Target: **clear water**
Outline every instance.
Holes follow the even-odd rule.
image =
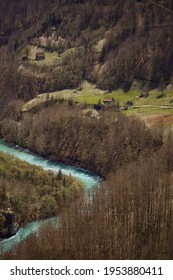
[[[83,169],[57,162],[48,160],[38,155],[32,153],[27,150],[16,147],[15,146],[6,144],[3,140],[0,140],[0,151],[14,156],[19,159],[23,160],[31,164],[39,166],[46,170],[51,170],[54,172],[58,172],[60,168],[61,169],[63,173],[68,175],[70,174],[75,177],[81,180],[85,185],[87,189],[88,189],[99,183],[100,179],[99,177]],[[37,221],[30,223],[27,224],[17,232],[17,234],[11,238],[0,241],[0,251],[7,251],[11,249],[16,243],[21,241],[23,240],[32,233],[38,231],[39,227],[44,225],[49,222],[53,222],[57,224],[58,218],[52,218],[45,220]]]

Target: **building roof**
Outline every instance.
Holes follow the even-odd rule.
[[[45,53],[43,52],[36,52],[36,56],[42,56],[40,57],[45,56]]]
[[[110,102],[114,101],[114,98],[110,97],[105,97],[103,100],[103,102]]]

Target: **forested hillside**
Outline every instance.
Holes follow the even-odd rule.
[[[99,119],[95,118],[83,117],[80,109],[76,106],[72,107],[67,105],[59,104],[51,104],[48,108],[44,108],[34,114],[32,113],[23,116],[22,120],[14,119],[15,111],[10,117],[10,110],[12,113],[12,108],[8,109],[6,118],[0,124],[0,135],[5,141],[14,143],[40,154],[55,160],[63,161],[83,167],[101,175],[105,176],[111,172],[116,170],[122,165],[137,159],[140,154],[147,154],[160,148],[162,144],[162,133],[153,133],[145,127],[144,123],[133,117],[128,118],[120,113],[104,111]]]
[[[1,152],[0,155],[0,219],[1,217],[1,212],[7,210],[7,208],[11,208],[15,212],[16,218],[16,222],[21,226],[27,222],[56,215],[60,213],[65,206],[69,205],[74,198],[80,197],[84,190],[82,183],[72,177],[63,175],[61,171],[55,175],[51,171],[47,172],[40,168],[18,160],[11,156],[7,156]],[[1,228],[1,221],[0,223],[0,230]]]
[[[66,88],[76,88],[85,79],[95,83],[98,87],[110,90],[121,87],[128,91],[135,78],[139,80],[142,86],[146,85],[149,87],[168,84],[172,79],[172,75],[173,71],[171,62],[173,57],[172,43],[173,27],[172,23],[173,13],[173,5],[172,1],[157,1],[157,2],[145,0],[141,1],[129,0],[122,1],[118,0],[102,1],[98,0],[76,1],[53,1],[55,0],[46,1],[42,0],[38,1],[1,1],[1,11],[0,15],[1,21],[0,39],[1,67],[7,71],[5,79],[1,72],[2,95],[17,97],[28,99],[40,92],[51,91]],[[50,52],[56,51],[60,56],[63,54],[61,63],[57,62],[53,66],[41,69],[45,74],[41,76],[34,77],[17,70],[21,51],[25,48],[26,44],[33,46],[41,47]],[[31,65],[30,73],[33,70]]]
[[[169,0],[162,1],[142,0],[23,0],[5,1],[1,0],[0,5],[0,124],[0,137],[9,143],[14,143],[51,159],[79,166],[100,175],[104,179],[97,188],[91,190],[88,197],[77,191],[81,198],[73,203],[68,197],[73,197],[73,188],[76,184],[60,174],[56,176],[45,173],[38,168],[33,175],[31,167],[17,163],[17,168],[12,165],[14,159],[7,159],[0,155],[0,192],[3,208],[9,206],[19,212],[22,221],[44,217],[61,212],[60,228],[42,229],[38,236],[32,235],[3,257],[9,259],[173,259],[173,206],[172,202],[173,194],[173,162],[172,133],[170,128],[160,123],[154,130],[134,116],[129,116],[127,102],[132,105],[134,100],[140,105],[145,98],[145,106],[150,106],[151,100],[161,107],[163,95],[173,113],[173,94],[172,90],[173,74],[173,2]],[[29,207],[23,209],[17,200],[27,201],[25,190],[30,187]],[[74,94],[79,93],[82,101],[73,99]],[[90,98],[92,102],[88,105],[83,94]],[[92,101],[92,96],[107,100]],[[59,193],[60,188],[64,194],[63,199]],[[13,185],[18,196],[13,195]],[[119,102],[118,97],[122,98],[123,105]],[[49,202],[49,208],[45,206],[45,201]],[[4,166],[8,167],[9,171],[4,171]],[[21,188],[24,182],[27,188]],[[152,89],[157,89],[153,96]],[[170,89],[165,93],[165,87]],[[12,180],[9,175],[15,175]],[[37,56],[42,56],[40,61]]]
[[[8,259],[104,259],[155,259],[159,260],[164,259],[168,259],[172,260],[173,255],[172,248],[173,242],[172,238],[173,230],[172,200],[173,196],[172,181],[172,176],[173,164],[172,157],[173,153],[172,144],[172,137],[168,137],[166,145],[157,153],[143,156],[138,160],[127,165],[112,173],[100,187],[90,192],[88,202],[84,199],[71,204],[70,207],[64,210],[61,217],[60,228],[48,227],[41,230],[38,236],[31,236],[25,241],[4,257]],[[29,247],[32,242],[32,248]]]

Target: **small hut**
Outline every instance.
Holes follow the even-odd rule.
[[[35,60],[44,60],[45,58],[45,53],[43,52],[37,52],[36,55]]]
[[[109,106],[112,105],[110,106],[115,105],[115,99],[111,97],[105,97],[103,100],[103,105],[107,105]]]

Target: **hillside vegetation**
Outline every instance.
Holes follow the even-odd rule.
[[[83,192],[83,184],[71,177],[63,175],[61,171],[55,175],[50,171],[45,171],[41,168],[34,166],[10,156],[6,155],[1,152],[0,155],[0,210],[6,211],[10,207],[14,212],[16,217],[16,221],[21,225],[26,222],[59,214],[64,207],[70,204],[73,199],[79,197]]]
[[[99,188],[91,191],[89,200],[82,200],[78,203],[74,203],[67,209],[62,214],[59,228],[49,227],[41,229],[38,236],[32,235],[25,241],[4,257],[8,259],[95,259],[172,259],[173,255],[172,249],[173,243],[172,235],[173,233],[173,212],[172,203],[173,193],[172,182],[173,160],[172,138],[170,134],[166,144],[158,153],[143,156],[135,162],[132,162],[121,168],[116,173],[115,170]],[[34,245],[30,248],[30,242]]]
[[[98,188],[92,189],[88,199],[81,195],[82,189],[80,184],[59,174],[55,176],[34,168],[17,163],[13,166],[14,159],[7,159],[2,156],[0,187],[3,207],[11,206],[18,214],[19,220],[23,221],[48,216],[61,212],[60,228],[43,228],[38,236],[32,235],[3,257],[9,259],[173,259],[173,216],[172,191],[173,153],[171,132],[168,127],[167,135],[163,134],[163,125],[159,124],[155,129],[150,130],[144,122],[132,116],[128,117],[119,112],[119,108],[127,101],[132,101],[137,105],[170,105],[172,113],[173,51],[173,2],[169,0],[162,1],[138,0],[57,0],[14,0],[11,5],[9,1],[0,1],[0,18],[1,22],[0,33],[0,137],[8,142],[17,144],[45,156],[50,159],[59,160],[85,168],[102,176],[105,180]],[[101,104],[105,96],[116,98],[116,106],[104,107],[94,116],[90,114],[95,102]],[[45,53],[45,59],[39,62],[35,59],[37,50]],[[140,108],[126,111],[139,112]],[[93,104],[93,106],[87,107],[87,103]],[[77,196],[77,200],[73,201],[73,196]],[[152,109],[148,107],[146,114]],[[11,192],[15,187],[16,193]],[[3,169],[7,165],[8,169]]]
[[[164,6],[166,10],[146,0],[140,1],[134,1],[130,0],[122,1],[118,0],[104,1],[97,0],[91,1],[47,1],[13,1],[13,5],[9,7],[8,3],[1,3],[3,14],[0,15],[2,20],[1,31],[1,64],[7,71],[10,76],[8,79],[9,83],[7,88],[7,79],[3,80],[2,90],[1,95],[6,95],[10,96],[10,92],[16,90],[13,94],[13,98],[29,99],[39,93],[59,90],[71,88],[75,88],[80,85],[83,80],[88,80],[103,89],[112,90],[121,87],[127,92],[130,88],[134,79],[138,79],[141,87],[148,89],[172,82],[172,37],[173,31],[172,20],[173,14],[170,12],[173,7],[172,1],[164,1]],[[40,48],[48,52],[47,59],[52,60],[53,64],[46,63],[46,68],[44,63],[31,63],[33,56],[32,51],[34,47]],[[31,61],[22,64],[23,70],[16,71],[19,65],[13,68],[13,71],[8,72],[9,67],[15,63],[19,63],[22,53],[26,53],[30,55],[31,50]],[[163,1],[157,1],[157,4],[163,5]],[[26,48],[29,43],[30,49]],[[5,93],[3,89],[5,86]]]
[[[0,122],[0,135],[5,141],[15,143],[52,159],[63,161],[78,165],[104,176],[126,163],[136,159],[142,153],[149,153],[153,150],[157,150],[162,144],[162,138],[158,133],[152,134],[150,130],[146,130],[145,124],[133,117],[128,118],[120,113],[113,111],[103,111],[99,118],[84,117],[80,109],[77,105],[70,105],[54,103],[37,111],[24,114],[20,122],[7,114],[6,118]]]

